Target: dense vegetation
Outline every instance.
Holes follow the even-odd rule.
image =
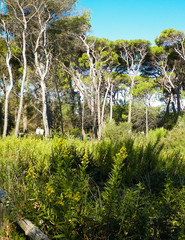
[[[14,222],[15,212],[29,219],[52,239],[65,239],[69,240],[128,239],[185,239],[185,159],[184,138],[185,134],[184,101],[185,74],[184,70],[185,52],[185,33],[172,29],[164,30],[156,40],[156,46],[151,46],[150,42],[145,40],[123,40],[111,41],[88,36],[90,15],[87,11],[81,14],[75,12],[76,0],[1,0],[0,24],[1,28],[0,49],[0,135],[0,187],[6,191],[14,208],[10,215],[10,226],[0,233],[1,239],[25,240],[25,236]],[[45,136],[34,135],[37,127],[43,128]]]
[[[185,229],[184,225],[185,217],[185,181],[184,136],[185,122],[183,118],[173,130],[158,129],[150,131],[148,137],[138,133],[129,133],[129,125],[116,126],[114,122],[108,122],[103,132],[103,137],[101,141],[83,141],[70,136],[66,138],[43,140],[37,137],[19,138],[8,137],[0,140],[0,149],[1,153],[0,164],[0,186],[6,190],[21,216],[28,218],[38,226],[52,239],[162,239],[185,239]],[[12,225],[9,239],[25,239],[16,226]],[[3,232],[1,236],[6,236],[7,232]],[[178,142],[174,143],[178,135]],[[119,136],[115,136],[116,132]]]

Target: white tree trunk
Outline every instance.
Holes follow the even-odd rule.
[[[10,90],[9,93],[6,93],[5,103],[4,108],[4,113],[5,111],[4,116],[4,121],[3,134],[3,138],[5,138],[7,134],[8,124],[8,114],[9,102],[9,98]]]
[[[113,101],[112,96],[113,88],[113,84],[111,84],[110,95],[110,120],[112,120],[113,116]]]
[[[27,65],[26,48],[26,35],[25,30],[24,30],[22,34],[22,41],[23,47],[22,51],[23,61],[23,73],[21,87],[20,99],[18,113],[16,123],[15,132],[15,136],[18,136],[20,124],[21,116],[23,108],[24,91],[24,89],[27,73]],[[26,22],[25,24],[25,29],[27,28]]]
[[[97,95],[97,109],[98,123],[98,139],[101,139],[101,132],[102,128],[101,117],[101,108],[100,97],[100,93],[98,90]]]
[[[102,107],[102,111],[101,108],[101,103],[98,107],[101,115],[100,124],[98,126],[98,138],[101,139],[102,135],[102,131],[104,122],[105,108],[107,96],[110,88],[110,81],[111,80],[107,79],[108,83],[107,89],[104,97]]]
[[[129,108],[128,112],[129,110],[128,115],[128,123],[131,123],[132,109],[133,95],[134,94],[130,93],[129,98]]]
[[[82,106],[82,118],[81,123],[82,121],[82,127],[81,125],[82,129],[82,136],[84,140],[86,137],[85,131],[84,128],[84,109],[85,105],[84,107],[85,103],[83,101]]]
[[[35,43],[34,52],[35,64],[38,76],[40,77],[41,90],[42,96],[42,107],[43,111],[42,112],[43,122],[45,133],[45,138],[48,138],[50,134],[49,124],[48,119],[47,109],[46,86],[46,77],[49,71],[50,61],[50,53],[47,47],[48,42],[47,41],[47,23],[49,20],[49,18],[44,21],[44,23],[42,23],[41,17],[39,14],[38,19],[40,26],[39,25],[40,28],[37,34],[38,34],[37,39]],[[42,46],[41,49],[42,49],[40,53],[39,47]],[[43,57],[44,55],[44,59]]]
[[[45,138],[48,138],[50,134],[49,125],[48,118],[47,109],[47,105],[46,90],[46,85],[44,80],[42,78],[41,82],[42,98],[43,112],[42,110],[43,122],[45,133]]]
[[[24,106],[23,117],[23,133],[26,133],[28,129],[28,123],[27,110],[27,105]]]
[[[10,64],[10,59],[11,61],[12,54],[10,46],[9,37],[9,32],[7,28],[6,27],[5,21],[3,19],[2,24],[3,22],[4,33],[6,37],[5,38],[6,43],[8,50],[6,54],[6,65],[8,70],[9,78],[9,83],[5,84],[6,91],[5,96],[6,94],[5,98],[4,113],[4,121],[3,134],[3,138],[6,137],[7,133],[8,125],[8,120],[9,102],[9,97],[13,87],[13,79],[12,68]],[[5,78],[3,73],[3,79]]]
[[[10,80],[10,84],[7,91],[6,92],[5,102],[4,109],[4,121],[3,134],[3,138],[5,138],[7,134],[8,124],[8,119],[9,103],[9,97],[13,87],[13,78],[12,74],[11,67],[12,66],[8,65],[9,76]]]
[[[131,85],[129,97],[129,107],[128,112],[129,110],[128,115],[128,123],[131,123],[132,114],[132,110],[133,96],[132,92],[135,82],[135,77],[138,75],[134,75],[136,76],[131,77]]]

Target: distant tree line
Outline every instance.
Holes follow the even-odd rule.
[[[75,14],[75,8],[76,0],[65,1],[47,0],[6,0],[1,2],[0,74],[0,116],[1,135],[5,137],[12,132],[17,136],[20,131],[25,132],[29,130],[35,130],[38,125],[44,128],[46,139],[52,133],[64,134],[67,130],[74,134],[80,133],[84,139],[89,132],[93,137],[101,139],[102,131],[105,121],[114,119],[117,123],[127,121],[132,124],[133,128],[148,134],[148,129],[159,125],[169,127],[176,122],[183,111],[185,49],[184,45],[185,35],[182,31],[177,31],[173,29],[164,30],[156,41],[156,46],[151,46],[150,42],[145,40],[124,40],[110,41],[106,39],[100,39],[93,37],[89,37],[88,32],[90,28],[89,13]],[[163,107],[153,107],[157,96],[163,104]]]

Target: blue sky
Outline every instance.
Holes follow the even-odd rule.
[[[127,40],[136,39],[140,39],[149,40],[153,43],[155,38],[160,35],[161,31],[169,28],[173,28],[177,30],[183,30],[185,33],[185,0],[79,0],[78,7],[84,9],[90,9],[92,13],[91,14],[91,25],[92,23],[91,35],[100,38],[106,38],[110,40],[127,39]]]

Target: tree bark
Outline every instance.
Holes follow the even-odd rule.
[[[17,219],[17,222],[18,224],[25,233],[25,235],[29,237],[33,240],[49,240],[49,239],[39,228],[32,224],[32,222],[26,219]]]
[[[85,131],[84,128],[84,117],[85,111],[84,113],[85,104],[83,101],[82,106],[82,112],[81,121],[82,135],[83,139],[87,138],[86,137]]]
[[[2,135],[3,131],[3,127],[2,114],[2,104],[0,101],[0,135]]]
[[[26,133],[28,130],[28,122],[27,109],[27,103],[24,107],[23,116],[23,133]]]
[[[8,120],[9,104],[9,97],[13,87],[13,81],[12,70],[10,64],[10,59],[7,55],[6,63],[8,68],[10,82],[9,82],[10,84],[7,89],[5,94],[6,96],[5,95],[4,111],[4,122],[3,133],[3,137],[4,139],[7,135],[8,125]]]
[[[181,103],[180,99],[181,101],[180,96],[180,88],[178,85],[177,92],[177,106],[178,116],[182,115],[181,114]]]
[[[25,31],[27,30],[27,25],[25,21],[24,26],[24,30],[22,34],[22,39],[23,47],[22,51],[23,61],[23,73],[21,87],[20,99],[18,113],[16,123],[15,132],[15,136],[18,136],[20,124],[22,111],[23,109],[24,90],[25,83],[27,74],[27,65],[26,48],[26,35]]]
[[[101,130],[102,126],[101,117],[101,109],[100,98],[100,94],[98,90],[97,97],[97,109],[98,123],[98,139],[101,139]]]
[[[63,119],[62,102],[60,98],[58,86],[57,82],[55,82],[56,91],[57,97],[59,104],[59,112],[60,110],[59,116],[60,120],[61,130],[62,136],[64,134],[64,130]]]
[[[46,85],[44,80],[41,80],[41,84],[42,98],[43,111],[42,112],[43,122],[45,133],[45,138],[48,138],[50,134],[49,123],[48,119],[47,106],[46,88]]]
[[[110,120],[112,120],[113,116],[113,101],[112,97],[113,91],[113,84],[111,84],[110,93]]]
[[[34,52],[35,64],[37,73],[40,79],[41,88],[42,96],[42,101],[43,107],[42,105],[43,113],[42,111],[43,122],[45,133],[45,138],[48,138],[50,133],[49,125],[47,108],[46,87],[46,77],[49,71],[50,61],[50,52],[48,51],[47,44],[47,31],[46,33],[47,28],[47,24],[49,20],[49,16],[45,21],[46,22],[42,23],[40,14],[38,17],[39,27],[40,28],[37,34],[37,38],[35,43]],[[41,47],[42,45],[42,49]],[[44,55],[44,59],[43,57]]]
[[[11,61],[12,54],[10,46],[9,35],[9,30],[7,28],[4,20],[2,20],[4,30],[5,38],[6,43],[8,50],[6,54],[6,64],[8,71],[9,77],[9,81],[6,85],[5,83],[5,95],[4,114],[4,121],[3,134],[3,138],[5,138],[7,134],[8,126],[8,121],[9,103],[9,97],[13,87],[13,79],[12,68],[10,64],[10,59]],[[5,77],[3,73],[3,77],[4,81],[5,82]]]
[[[129,103],[128,116],[128,123],[131,123],[132,109],[133,95],[134,94],[130,93],[129,98]]]
[[[70,88],[70,99],[71,101],[70,106],[72,114],[71,123],[72,121],[72,125],[74,128],[76,124],[75,117],[75,93],[74,89],[72,85],[72,81],[70,76],[67,77]]]
[[[178,117],[175,106],[174,101],[174,97],[172,93],[171,96],[171,102],[174,115],[174,116],[177,121]]]
[[[148,121],[148,106],[146,104],[146,137],[148,137],[148,124],[149,126]]]
[[[167,116],[168,118],[169,112],[169,108],[171,100],[170,96],[169,98],[166,109],[165,114],[163,120],[162,126],[164,126],[164,125],[166,121]]]

